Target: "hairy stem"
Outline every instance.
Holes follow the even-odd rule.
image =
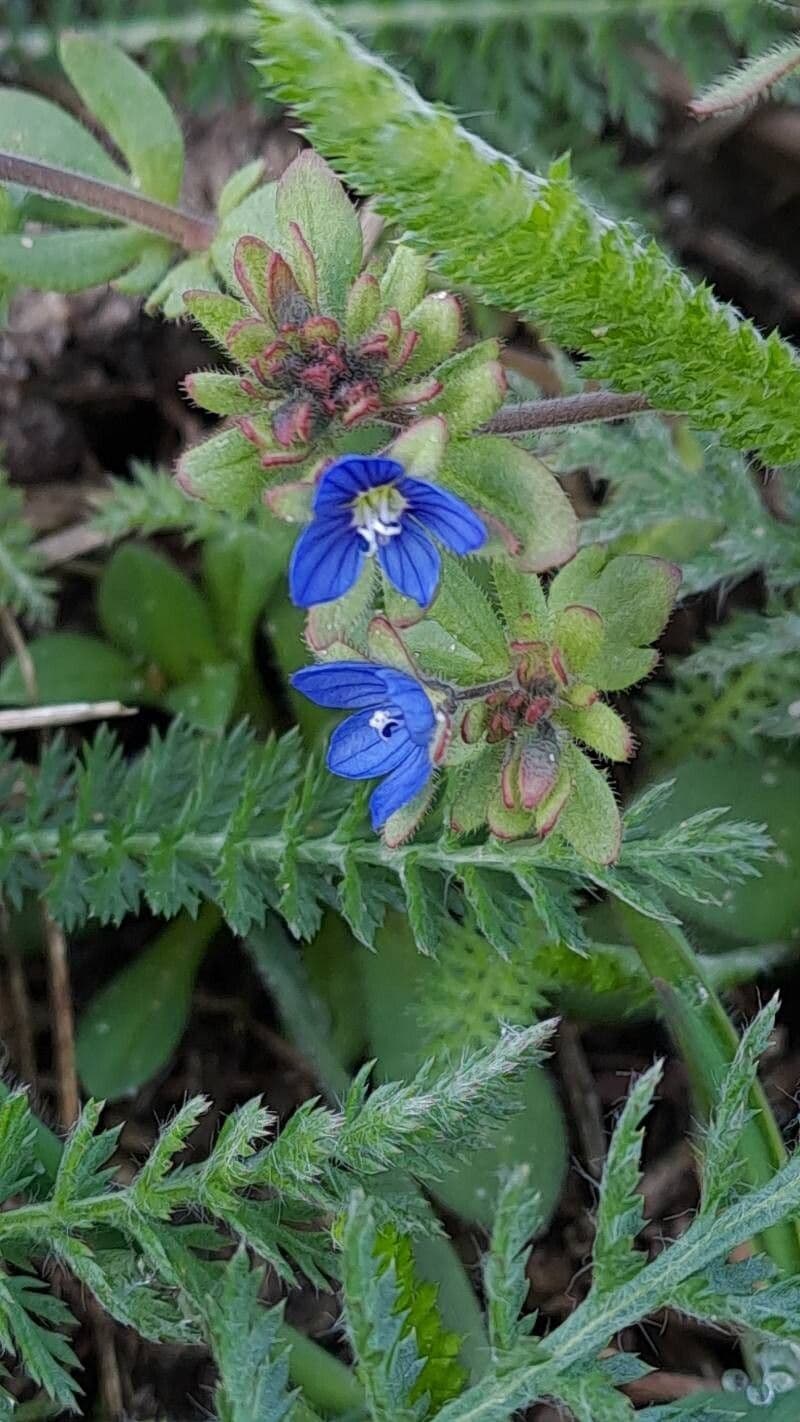
[[[213,220],[185,212],[136,193],[129,189],[80,174],[64,168],[0,150],[0,181],[8,181],[49,196],[64,199],[110,217],[116,217],[173,241],[187,251],[205,251],[215,236],[216,224]]]
[[[501,410],[483,427],[484,431],[496,434],[515,434],[591,422],[608,421],[634,414],[651,411],[652,407],[643,394],[623,394],[607,391],[594,391],[567,396],[518,403]]]
[[[616,900],[615,910],[652,980],[668,1026],[686,1066],[695,1103],[701,1117],[706,1119],[738,1047],[738,1036],[710,980],[685,936],[675,925],[654,921]],[[751,1093],[752,1118],[743,1135],[743,1164],[747,1179],[754,1187],[767,1183],[787,1161],[781,1133],[762,1086],[756,1082]],[[800,1236],[797,1225],[788,1221],[764,1231],[763,1245],[778,1267],[789,1276],[800,1272]]]

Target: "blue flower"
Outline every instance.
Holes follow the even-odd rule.
[[[390,815],[407,803],[424,787],[432,773],[431,745],[437,726],[437,717],[429,698],[416,680],[394,668],[355,661],[323,664],[301,669],[290,678],[292,685],[320,707],[355,710],[332,733],[326,759],[332,773],[354,780],[384,776],[382,783],[373,791],[369,801],[373,828],[380,829]]]
[[[375,555],[386,577],[400,592],[426,607],[433,599],[440,574],[441,558],[431,535],[460,556],[475,551],[486,542],[486,526],[463,500],[442,488],[407,475],[400,463],[384,457],[344,456],[329,467],[320,479],[313,502],[314,519],[297,540],[289,565],[289,588],[294,604],[305,607],[338,599],[355,584],[365,559]]]

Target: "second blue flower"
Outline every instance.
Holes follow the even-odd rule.
[[[386,577],[399,592],[425,607],[434,599],[442,562],[434,538],[458,555],[474,552],[486,542],[486,526],[462,499],[440,487],[407,475],[401,463],[384,457],[344,456],[327,468],[316,490],[313,507],[314,518],[295,544],[289,567],[290,594],[295,605],[308,607],[340,598],[355,584],[365,559],[375,555]]]

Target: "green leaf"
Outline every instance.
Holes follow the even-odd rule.
[[[513,549],[523,571],[542,571],[564,563],[574,555],[577,545],[577,519],[568,498],[551,472],[534,456],[511,441],[497,436],[485,435],[468,441],[450,440],[441,473],[442,482],[481,512],[500,521],[513,542]]]
[[[442,559],[442,577],[434,604],[424,619],[405,630],[404,639],[412,653],[427,671],[452,676],[457,680],[476,681],[508,673],[510,661],[503,630],[484,592],[455,558],[445,554]]]
[[[166,203],[174,203],[180,195],[184,158],[182,132],[171,107],[154,81],[119,48],[98,36],[85,34],[64,34],[59,41],[59,57],[70,79],[86,105],[107,131],[128,162],[137,186],[149,196]]]
[[[195,921],[183,912],[151,944],[95,994],[79,1019],[76,1038],[76,1060],[82,1083],[90,1095],[113,1101],[134,1093],[168,1064],[185,1029],[196,974],[205,951],[222,920],[218,908],[206,904]]]
[[[213,1355],[220,1371],[215,1400],[220,1422],[288,1422],[295,1413],[294,1396],[288,1389],[288,1356],[282,1331],[282,1307],[269,1309],[259,1300],[264,1278],[264,1270],[251,1270],[246,1250],[241,1246],[226,1266],[218,1289],[207,1302],[208,1319]]]
[[[530,1022],[540,1001],[538,976],[519,955],[507,962],[473,930],[447,924],[436,959],[420,955],[406,923],[397,913],[391,913],[377,936],[375,954],[363,957],[363,970],[369,1030],[382,1080],[410,1076],[431,1055],[440,1063],[457,1060],[466,1047],[485,1047],[498,1038],[499,1022],[513,1025]],[[543,1223],[550,1217],[560,1192],[566,1160],[566,1144],[563,1119],[551,1082],[542,1067],[530,1067],[519,1082],[519,1110],[485,1143],[472,1142],[468,1162],[449,1172],[435,1185],[435,1192],[447,1207],[468,1220],[489,1226],[500,1188],[501,1171],[528,1162],[532,1189],[539,1192]]]
[[[43,562],[34,546],[34,530],[24,515],[24,499],[21,490],[10,486],[5,472],[0,464],[0,603],[34,623],[50,623],[54,612],[53,599],[55,584],[44,572]]]
[[[498,559],[492,563],[492,574],[503,617],[512,640],[531,641],[550,641],[550,620],[547,600],[540,580],[535,576],[523,574],[511,561]]]
[[[612,864],[620,853],[622,828],[618,807],[611,786],[603,773],[573,744],[568,744],[563,748],[562,763],[567,769],[572,782],[571,792],[558,821],[558,832],[565,837],[578,854],[590,861],[602,864]]]
[[[63,109],[43,98],[12,87],[5,87],[0,92],[0,148],[13,153],[47,163],[66,167],[82,174],[124,186],[130,186],[128,177],[87,129]],[[52,210],[60,222],[97,222],[96,214],[90,213],[85,208],[52,199]]]
[[[163,698],[163,704],[176,715],[184,715],[190,723],[208,731],[220,731],[229,723],[233,715],[239,690],[240,670],[236,663],[227,661],[204,665],[198,673],[167,691]]]
[[[515,1167],[509,1174],[499,1195],[493,1226],[490,1250],[484,1259],[483,1272],[491,1346],[495,1360],[511,1353],[519,1341],[530,1333],[536,1316],[520,1317],[530,1288],[526,1268],[528,1262],[530,1241],[543,1225],[539,1198],[530,1185],[530,1166],[523,1164]]]
[[[397,311],[401,318],[409,317],[411,312],[417,308],[425,295],[427,284],[427,264],[425,259],[399,243],[394,249],[380,281],[381,302],[383,309],[389,308]]]
[[[233,291],[238,290],[234,269],[234,251],[239,238],[246,235],[256,236],[276,248],[279,244],[279,233],[276,208],[276,183],[269,182],[255,189],[222,219],[219,230],[210,248],[213,263],[228,288]]]
[[[186,377],[184,384],[185,391],[192,401],[202,409],[221,416],[244,413],[257,413],[262,407],[262,401],[258,398],[248,394],[243,391],[240,377],[231,373],[215,371],[197,371]]]
[[[704,758],[693,754],[677,766],[669,803],[654,814],[651,822],[655,833],[664,830],[669,823],[681,823],[717,804],[728,808],[735,818],[754,817],[763,822],[774,844],[759,867],[759,874],[742,881],[722,880],[703,900],[688,904],[668,888],[667,900],[675,912],[697,924],[705,936],[712,935],[722,943],[767,943],[792,939],[800,917],[800,823],[795,809],[800,801],[800,771],[792,760],[773,754],[759,760],[740,752]]]
[[[217,208],[220,218],[224,219],[250,195],[263,179],[265,164],[263,159],[257,158],[235,171],[225,182],[218,197]]]
[[[139,661],[156,664],[170,682],[184,682],[207,664],[221,661],[221,653],[207,607],[195,587],[165,558],[143,545],[128,544],[116,551],[106,565],[97,592],[98,618],[108,638]]]
[[[243,514],[249,511],[260,495],[267,481],[258,452],[252,443],[237,429],[226,429],[188,449],[179,459],[178,474],[185,488],[198,497],[208,501],[211,506],[232,514]]]
[[[119,276],[137,261],[149,239],[146,233],[132,229],[87,228],[74,231],[0,236],[0,275],[14,283],[38,289],[69,293],[101,284]]]
[[[348,291],[359,272],[362,253],[362,237],[358,217],[338,178],[319,155],[307,149],[288,165],[277,186],[276,209],[281,251],[292,265],[292,241],[291,224],[296,223],[316,262],[320,308],[323,312],[340,318],[344,316]]]
[[[646,1255],[635,1250],[635,1240],[644,1226],[641,1196],[639,1192],[643,1136],[642,1121],[652,1104],[652,1098],[662,1076],[662,1067],[659,1062],[641,1076],[630,1091],[614,1130],[605,1161],[598,1203],[593,1258],[592,1292],[613,1294],[614,1290],[635,1277],[646,1265]]]
[[[273,519],[264,527],[255,527],[250,524],[233,524],[218,536],[204,541],[201,554],[203,583],[209,600],[220,644],[241,662],[248,660],[252,653],[252,644],[258,624],[271,593],[282,576],[294,533]]]
[[[33,662],[40,704],[51,704],[76,701],[93,701],[113,699],[137,703],[142,699],[144,685],[132,663],[124,654],[100,639],[82,633],[58,632],[35,638],[27,646]],[[8,705],[26,705],[29,701],[28,691],[17,657],[13,656],[4,663],[0,676],[0,703]]]

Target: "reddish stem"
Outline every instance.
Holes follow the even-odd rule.
[[[0,181],[11,182],[56,198],[62,198],[108,216],[117,217],[168,239],[188,251],[203,251],[208,248],[216,232],[214,220],[192,214],[143,196],[123,187],[77,173],[67,169],[0,150]]]

